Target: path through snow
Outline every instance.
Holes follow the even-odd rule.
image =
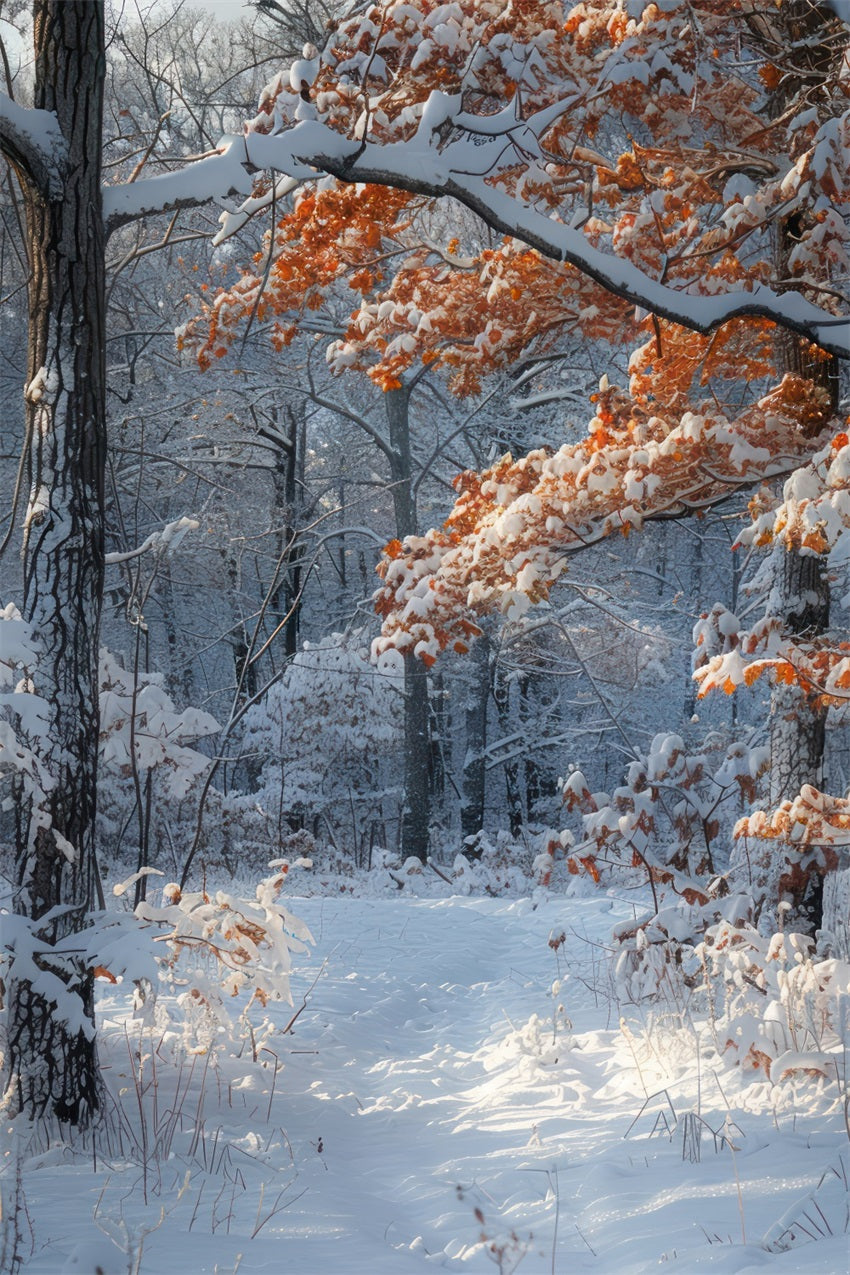
[[[759,1246],[763,1233],[835,1163],[848,1143],[829,1088],[773,1091],[712,1056],[708,1029],[695,1029],[686,1015],[646,1018],[631,1007],[623,1034],[616,1009],[599,988],[605,981],[598,944],[629,905],[603,898],[578,900],[377,899],[299,899],[293,909],[309,923],[317,943],[301,986],[325,967],[293,1032],[272,1044],[283,1067],[264,1054],[265,1066],[223,1061],[216,1081],[206,1080],[204,1135],[199,1148],[177,1141],[172,1174],[144,1208],[137,1167],[115,1163],[92,1172],[50,1164],[28,1178],[28,1207],[41,1219],[32,1275],[69,1271],[126,1272],[125,1248],[166,1208],[164,1223],[144,1239],[141,1275],[283,1271],[291,1275],[396,1275],[429,1269],[531,1275],[635,1275],[658,1267],[676,1274],[772,1271],[840,1275],[849,1268],[846,1233],[776,1255]],[[733,1119],[736,1152],[703,1139],[699,1163],[683,1158],[682,1118],[696,1108],[715,1127]],[[650,1093],[665,1090],[626,1136]],[[568,941],[557,955],[547,941],[564,930]],[[554,998],[551,984],[564,970],[564,956],[570,972]],[[182,1200],[174,1203],[187,1166],[193,1171]],[[205,1175],[196,1164],[202,1150],[205,1163],[218,1169]],[[91,1220],[100,1190],[100,1230]]]

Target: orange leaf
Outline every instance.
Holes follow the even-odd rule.
[[[104,965],[98,965],[94,967],[93,974],[94,978],[102,978],[113,984],[117,984],[117,978]]]
[[[599,883],[600,875],[592,856],[580,857],[580,861],[595,883]]]

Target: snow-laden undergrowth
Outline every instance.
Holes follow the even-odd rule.
[[[672,978],[663,1000],[641,1006],[616,1003],[607,951],[613,926],[635,916],[631,903],[612,896],[457,897],[435,875],[436,898],[420,879],[387,897],[353,897],[347,889],[288,901],[316,940],[292,973],[293,1006],[270,1003],[262,1012],[273,1027],[213,1052],[191,1055],[166,1020],[170,1002],[161,999],[157,1024],[140,1028],[119,985],[107,985],[100,1002],[103,1064],[112,1097],[108,1132],[83,1153],[61,1144],[22,1167],[18,1196],[20,1245],[31,1275],[202,1272],[286,1270],[297,1275],[398,1275],[407,1270],[640,1273],[663,1265],[670,1272],[844,1272],[847,1264],[847,1178],[850,1171],[839,1049],[834,1076],[790,1073],[774,1083],[761,1071],[737,1067],[700,994]],[[15,1171],[7,1156],[4,1199],[14,1203]]]

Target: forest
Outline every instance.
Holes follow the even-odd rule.
[[[0,1272],[138,1275],[290,1269],[298,1275],[398,1275],[408,1270],[571,1272],[846,1272],[850,1239],[850,153],[850,0],[243,0],[0,0]]]

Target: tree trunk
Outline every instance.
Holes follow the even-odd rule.
[[[771,764],[769,801],[772,809],[788,798],[793,799],[806,783],[822,789],[826,715],[800,687],[776,683],[771,694],[770,739]],[[829,621],[829,586],[820,558],[780,544],[774,550],[778,560],[776,586],[782,619],[789,635],[813,638],[826,632]],[[788,927],[814,932],[822,922],[822,878],[816,875],[802,876],[793,868],[798,855],[785,856],[781,847],[769,843],[757,851],[761,865],[756,884],[770,915],[776,916],[775,909],[784,896],[790,898],[792,909],[785,922]],[[764,38],[775,41],[772,23],[777,22],[781,45],[806,51],[807,66],[815,75],[827,72],[829,60],[836,54],[819,36],[834,19],[828,7],[807,0],[790,0],[780,15],[770,14],[765,21]],[[811,344],[784,330],[777,335],[777,361],[779,368],[815,382],[824,392],[833,414],[837,409],[837,369],[835,357],[817,357]],[[775,251],[781,277],[791,276],[789,258],[799,231],[797,212],[777,226]],[[804,86],[799,75],[785,74],[775,95],[772,111],[776,116],[787,110]]]
[[[771,691],[769,804],[773,810],[782,802],[797,795],[806,783],[822,790],[826,710],[812,704],[810,697],[799,686],[776,683]],[[802,555],[797,549],[786,549],[781,543],[774,551],[778,556],[779,594],[785,604],[783,618],[787,632],[802,637],[812,637],[825,633],[829,618],[829,588],[819,557]],[[764,882],[758,885],[764,891],[767,907],[772,910],[785,897],[790,895],[792,910],[786,922],[788,928],[813,932],[820,927],[822,919],[822,879],[816,874],[798,878],[782,847],[768,842],[765,852],[768,864]],[[791,859],[800,857],[792,851]]]
[[[427,672],[421,660],[411,654],[404,656],[404,795],[401,836],[402,858],[415,857],[425,862],[428,855],[431,818],[430,746],[429,737],[429,708]],[[416,533],[416,511],[412,480],[409,419],[409,391],[403,388],[386,392],[385,401],[392,452],[391,465],[392,491],[397,535],[399,539]]]
[[[105,434],[104,253],[100,159],[104,59],[103,8],[96,0],[37,0],[34,6],[36,70],[35,106],[55,112],[69,149],[61,197],[36,190],[23,173],[31,261],[26,455],[30,494],[25,526],[23,614],[40,646],[35,691],[45,698],[49,718],[46,732],[26,739],[53,781],[43,801],[19,809],[15,908],[41,926],[35,927],[47,951],[35,963],[57,975],[66,988],[58,1006],[43,997],[25,976],[10,981],[8,1011],[7,1104],[35,1120],[56,1118],[80,1126],[90,1122],[101,1105],[93,1022],[93,976],[78,957],[52,958],[48,946],[84,926],[93,898],[95,810],[99,724],[97,671],[104,560],[103,531]]]
[[[306,444],[306,423],[297,418],[291,407],[286,407],[285,414],[288,431],[288,444],[282,450],[275,473],[276,509],[284,508],[286,512],[283,534],[284,547],[289,546],[283,579],[272,609],[277,622],[283,619],[284,654],[289,661],[298,653],[300,630],[300,594],[302,582],[303,544],[296,538],[302,522],[301,512]]]
[[[430,789],[433,806],[441,806],[445,797],[447,764],[445,753],[448,734],[448,707],[449,697],[446,690],[442,667],[438,667],[431,676],[429,689],[430,709],[429,725],[430,735]]]
[[[420,659],[406,654],[404,662],[405,709],[404,718],[404,799],[402,815],[401,853],[404,858],[415,857],[425,862],[428,856],[430,832],[430,745],[428,737],[428,704],[427,671]]]
[[[509,826],[512,836],[516,837],[520,835],[524,821],[524,816],[519,777],[519,760],[515,753],[511,752],[503,763]],[[509,736],[512,732],[510,682],[497,657],[494,669],[492,683],[492,692],[497,711],[499,726],[503,736]]]
[[[490,691],[490,644],[485,634],[474,643],[468,670],[471,680],[467,687],[465,708],[466,748],[462,776],[461,829],[463,838],[475,835],[483,828],[486,787],[485,751],[487,740],[487,709]]]

